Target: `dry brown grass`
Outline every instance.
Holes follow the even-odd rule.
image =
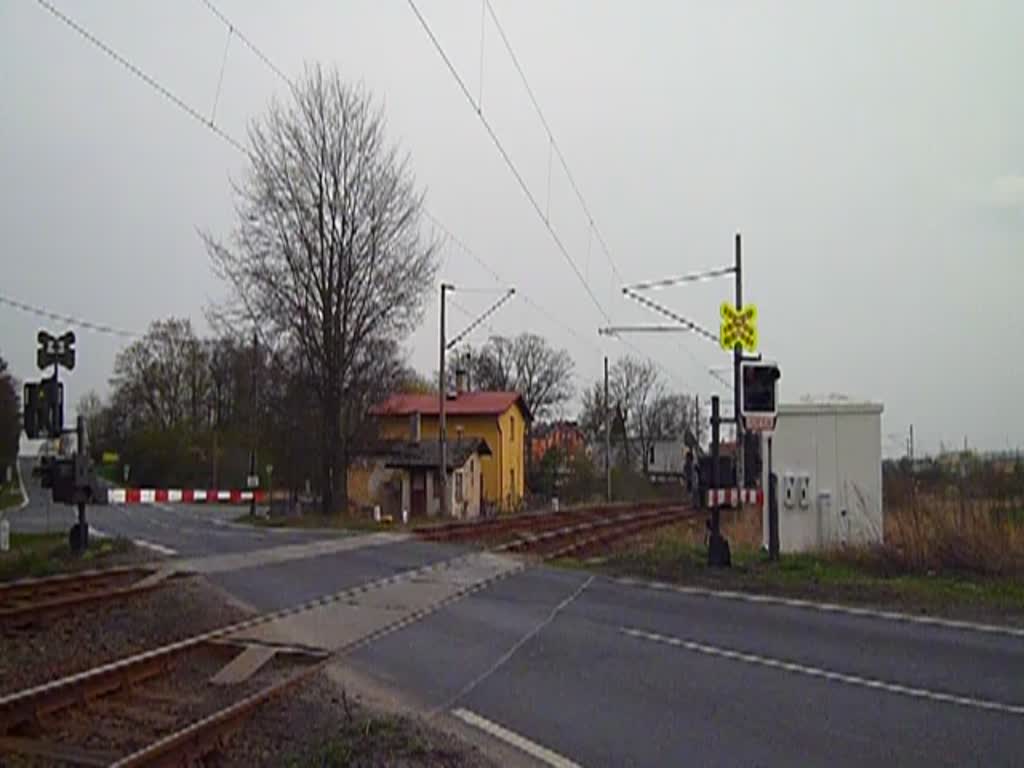
[[[943,495],[917,495],[903,500],[903,505],[887,507],[885,522],[885,544],[872,553],[886,568],[908,572],[966,572],[992,576],[1024,577],[1024,522],[1021,518],[1021,508],[1009,503],[987,499],[963,499],[954,491]]]

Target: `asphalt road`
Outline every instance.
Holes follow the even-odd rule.
[[[427,712],[448,712],[532,748],[553,766],[758,765],[903,766],[1024,765],[1024,636],[676,592],[622,583],[577,572],[534,567],[494,583],[354,652],[346,661],[359,672],[393,688]],[[211,574],[212,581],[260,610],[272,610],[456,556],[464,549],[409,540]],[[252,551],[315,540],[324,534],[256,530],[230,522],[238,508],[139,505],[90,508],[90,520],[108,535],[124,535],[189,555]],[[8,515],[16,532],[47,525],[45,495],[30,484],[31,505]],[[74,518],[69,509],[50,508],[49,527],[64,531]]]
[[[95,505],[87,508],[87,519],[92,530],[100,535],[127,537],[159,554],[189,557],[258,550],[280,545],[304,543],[339,534],[310,531],[289,531],[257,528],[232,521],[246,511],[246,507],[209,504],[196,505],[176,504],[136,504],[132,505]],[[7,516],[13,532],[67,532],[77,519],[77,511],[72,506],[50,503],[50,490],[39,487],[38,479],[31,476],[32,460],[22,460],[19,465],[30,503],[24,509],[8,509]]]
[[[689,595],[624,584],[575,572],[536,568],[495,583],[355,652],[348,660],[358,671],[398,690],[427,711],[468,711],[572,762],[586,766],[734,765],[1021,765],[1024,744],[1024,638],[768,604]],[[269,609],[451,554],[450,548],[409,541],[364,552],[254,568],[219,577],[221,585],[258,607]]]

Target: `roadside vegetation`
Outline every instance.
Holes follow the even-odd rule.
[[[89,550],[81,556],[76,556],[71,553],[66,532],[58,533],[25,534],[11,533],[10,551],[0,553],[0,581],[8,581],[21,578],[42,577],[61,573],[117,565],[132,560],[136,553],[131,542],[126,539],[91,539]]]
[[[372,714],[362,708],[354,709],[350,708],[328,736],[307,754],[293,758],[284,764],[294,768],[353,768],[357,766],[382,766],[386,765],[417,766],[458,766],[478,764],[479,760],[467,759],[465,746],[440,743],[436,735],[427,731],[410,718],[387,714]]]
[[[581,563],[567,560],[566,565],[595,568],[611,574],[730,590],[742,590],[802,598],[882,606],[908,611],[996,621],[1024,622],[1024,494],[1020,493],[1024,476],[1017,466],[1008,472],[980,465],[964,471],[939,471],[921,476],[888,466],[885,473],[886,523],[884,545],[842,548],[820,553],[784,554],[778,563],[771,563],[762,549],[760,509],[724,513],[723,528],[732,546],[733,568],[714,569],[707,567],[703,518],[643,534],[620,544],[605,557]]]
[[[17,481],[8,484],[0,485],[0,511],[19,506],[23,499],[21,491]]]

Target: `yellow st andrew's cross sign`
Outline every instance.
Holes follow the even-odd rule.
[[[756,350],[758,341],[757,328],[757,305],[749,304],[738,310],[734,305],[724,301],[720,308],[721,321],[719,337],[721,347],[725,350],[732,350],[738,343],[744,351],[752,352]]]

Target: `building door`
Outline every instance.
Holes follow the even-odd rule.
[[[426,476],[424,471],[420,470],[412,470],[411,475],[411,486],[410,513],[413,517],[426,515]]]

